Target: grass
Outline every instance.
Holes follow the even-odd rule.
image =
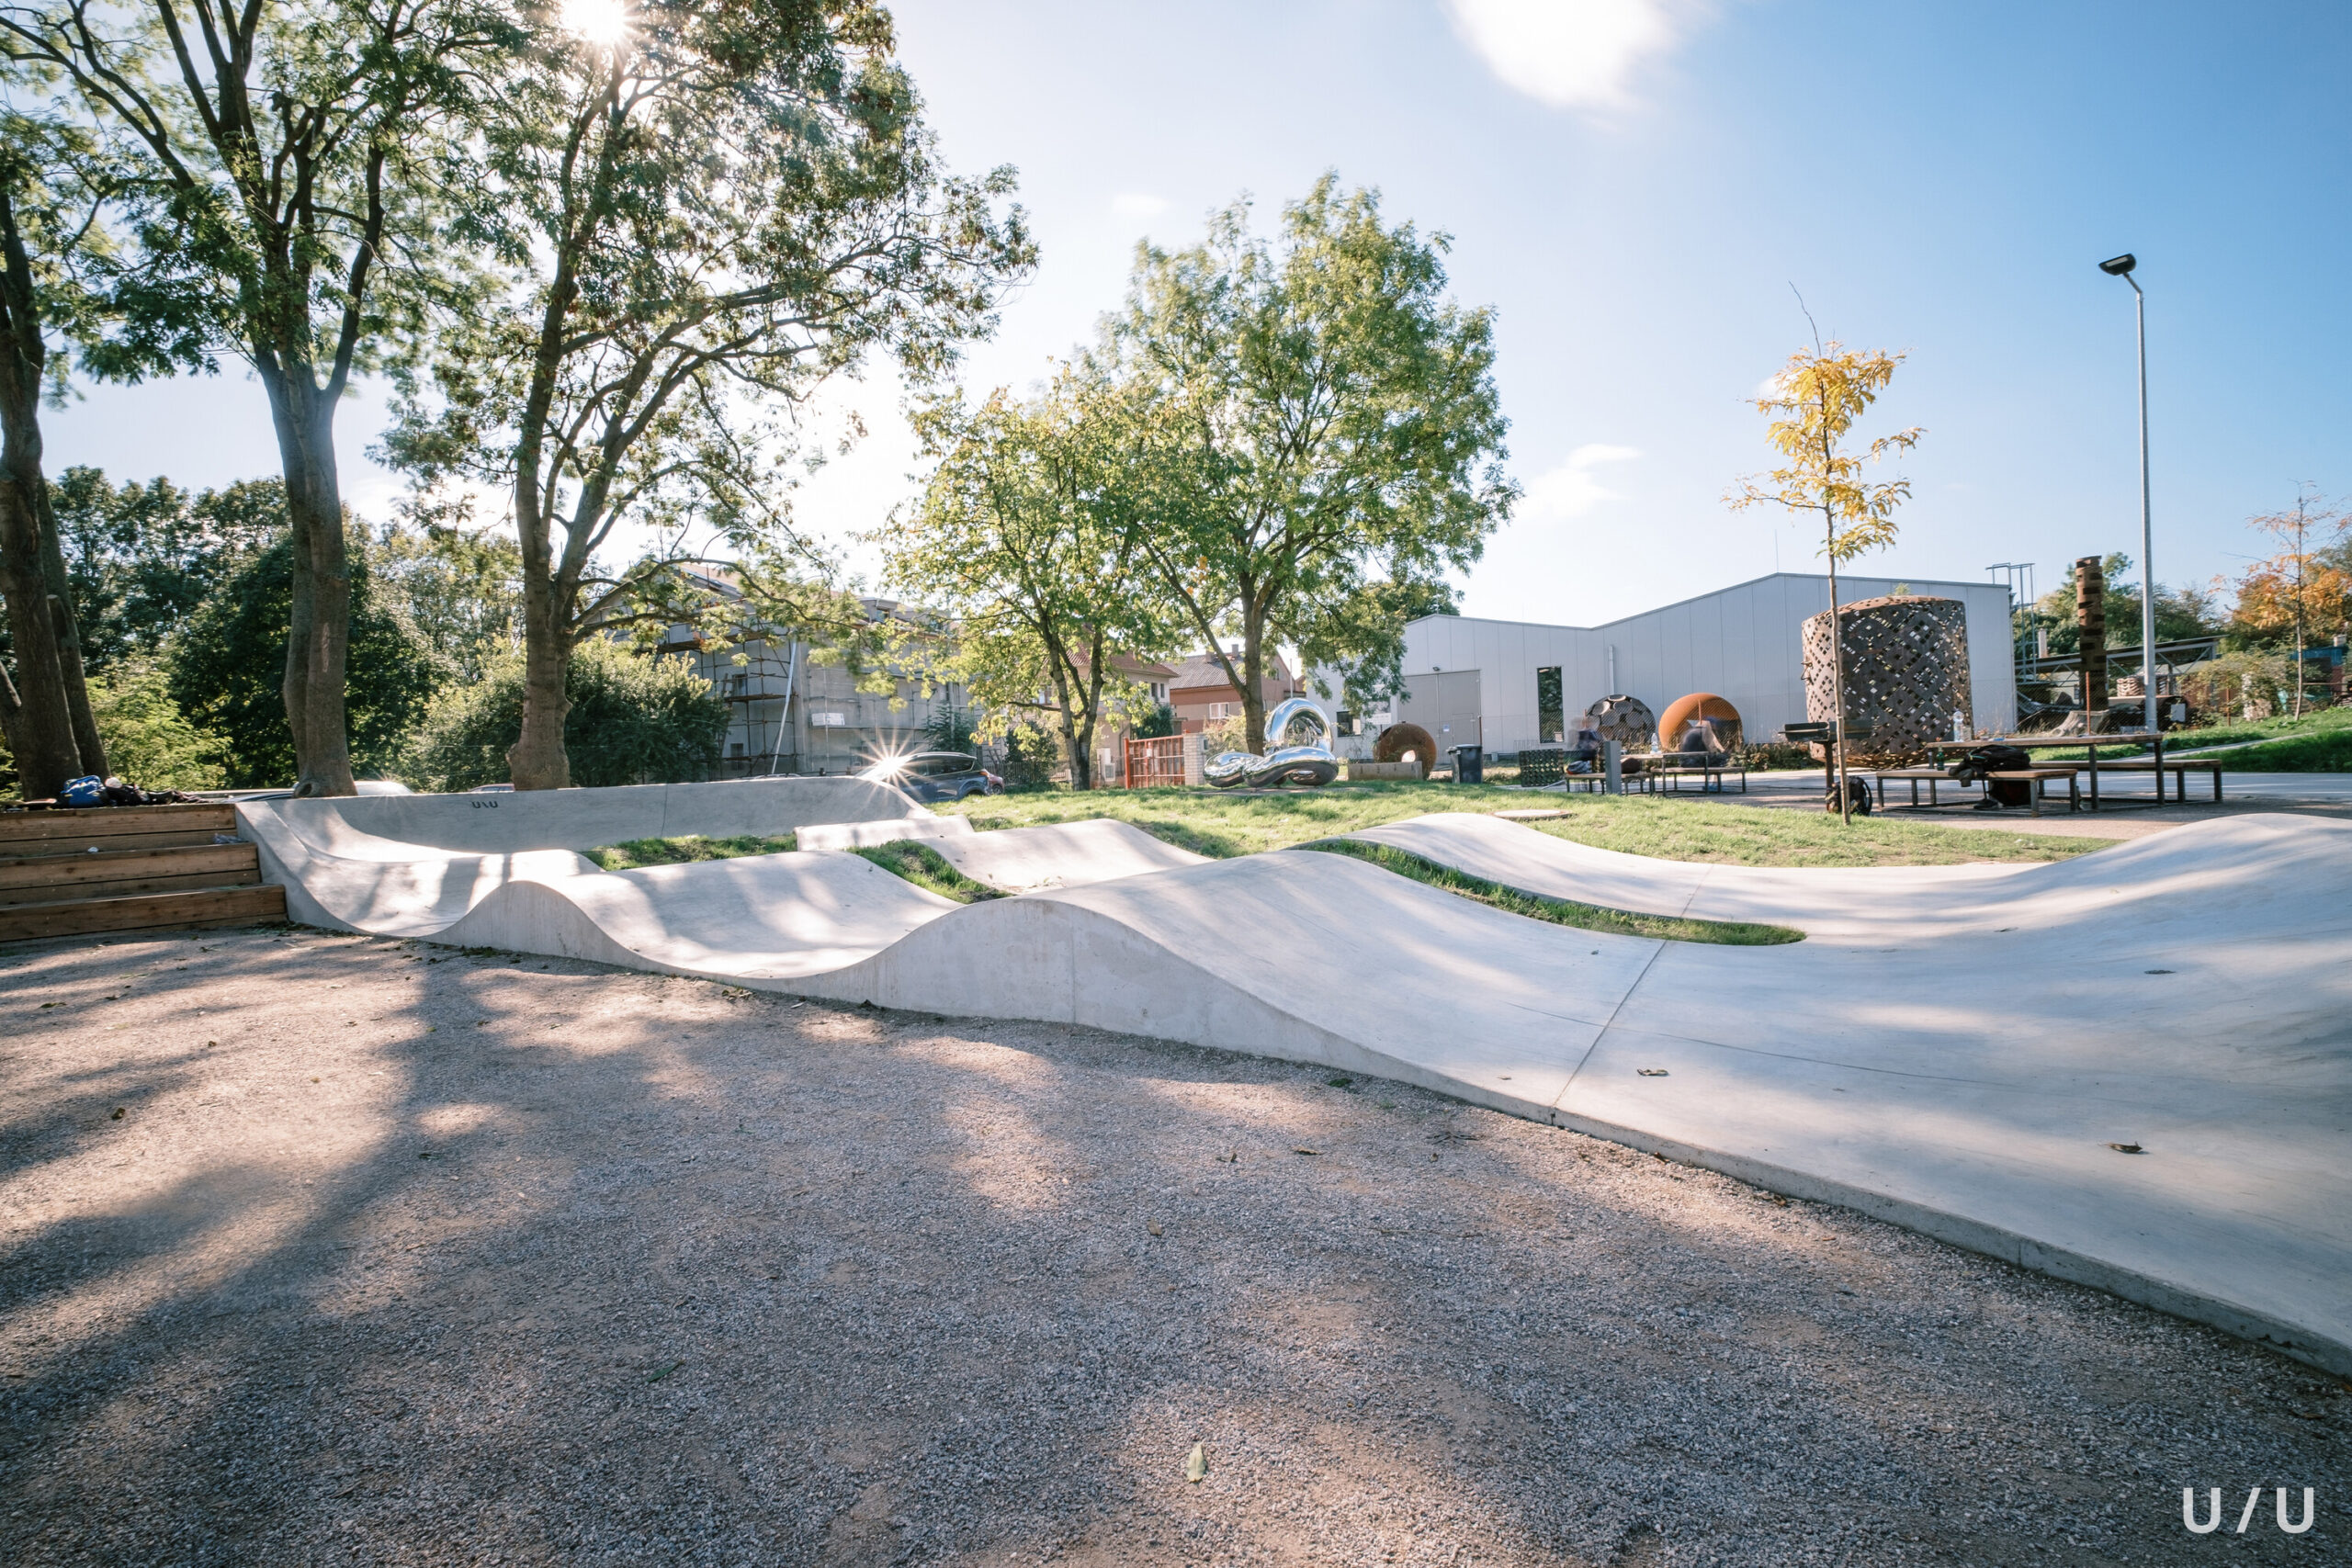
[[[1530,825],[1577,841],[1652,857],[1757,865],[1871,865],[2062,860],[2105,846],[2107,840],[2022,835],[1874,818],[1858,819],[1849,829],[1825,813],[1642,796],[1571,796],[1452,784],[1365,782],[1309,791],[1223,792],[1196,789],[1064,791],[979,797],[938,809],[967,815],[978,830],[1107,818],[1128,821],[1168,842],[1217,859],[1284,848],[1428,813],[1536,808],[1564,810],[1566,816]]]
[[[917,886],[962,904],[1002,897],[1001,892],[965,876],[935,851],[917,840],[900,840],[878,845],[854,848],[851,852]]]
[[[2167,732],[2166,751],[2190,751],[2212,746],[2243,746],[2241,750],[2216,754],[2227,770],[2256,772],[2352,772],[2352,707],[2334,707],[2307,713],[2300,718],[2283,716],[2262,720],[2222,723],[2198,728]],[[2038,753],[2054,760],[2080,761],[2087,754],[2081,749]],[[2102,757],[2132,754],[2101,747]],[[2132,752],[2145,753],[2144,744],[2132,747]]]
[[[795,836],[766,837],[755,835],[717,838],[694,835],[681,837],[643,839],[579,852],[605,871],[621,871],[656,865],[715,860],[793,852],[797,845]]]
[[[1554,898],[1494,883],[1393,847],[1349,840],[1326,840],[1302,844],[1301,849],[1345,855],[1373,863],[1397,874],[1504,911],[1577,929],[1646,938],[1733,945],[1775,945],[1804,940],[1802,931],[1756,922],[1731,922],[1649,915]]]
[[[1992,861],[2036,863],[2066,860],[2107,846],[2113,840],[2012,833],[1877,818],[1857,818],[1849,827],[1826,812],[1733,806],[1636,796],[1619,798],[1577,797],[1563,808],[1567,816],[1528,823],[1538,830],[1597,848],[1656,858],[1745,865],[1830,867],[1954,864]]]

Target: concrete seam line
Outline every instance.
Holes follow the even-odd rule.
[[[1551,1103],[1556,1110],[1572,1089],[1582,1069],[1613,1026],[1617,1018],[1645,979],[1647,975],[1668,945],[1667,939],[1652,939],[1656,944],[1653,952],[1632,984],[1628,986],[1569,1073],[1559,1093]]]
[[[1695,904],[1700,894],[1708,885],[1714,872],[1714,865],[1707,864],[1694,883],[1679,913],[1681,918],[1690,919],[1690,910]]]

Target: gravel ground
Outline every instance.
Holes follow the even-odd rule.
[[[1955,1564],[2351,1562],[2352,1392],[2308,1369],[2202,1328],[1989,1262],[1877,1223],[1392,1085],[1087,1032],[800,1005],[702,983],[304,931],[235,931],[0,953],[0,1562],[25,1564],[635,1563]],[[2282,1535],[2267,1493],[2245,1535],[2233,1528],[2252,1485],[2318,1489],[2317,1527]],[[2224,1489],[2221,1531],[2182,1529],[2183,1485]]]

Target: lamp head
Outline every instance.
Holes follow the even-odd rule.
[[[2124,276],[2132,273],[2137,265],[2135,255],[2127,253],[2098,264],[2099,270],[2110,276]]]

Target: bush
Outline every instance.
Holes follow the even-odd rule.
[[[2179,672],[2177,692],[2198,713],[2218,722],[2256,720],[2269,717],[2277,705],[2286,699],[2291,660],[2284,655],[2250,649],[2222,653],[2215,659],[2195,664]]]
[[[572,784],[591,787],[702,781],[716,772],[729,722],[728,706],[685,659],[640,655],[600,637],[591,637],[575,649],[568,675],[565,739]],[[494,660],[480,684],[451,689],[434,702],[411,751],[411,771],[430,788],[456,792],[510,778],[506,754],[521,736],[525,668],[519,655]]]
[[[143,662],[119,664],[90,686],[91,706],[112,773],[139,787],[154,790],[219,788],[225,775],[217,760],[222,749],[220,739],[193,726],[173,700],[164,672]]]

